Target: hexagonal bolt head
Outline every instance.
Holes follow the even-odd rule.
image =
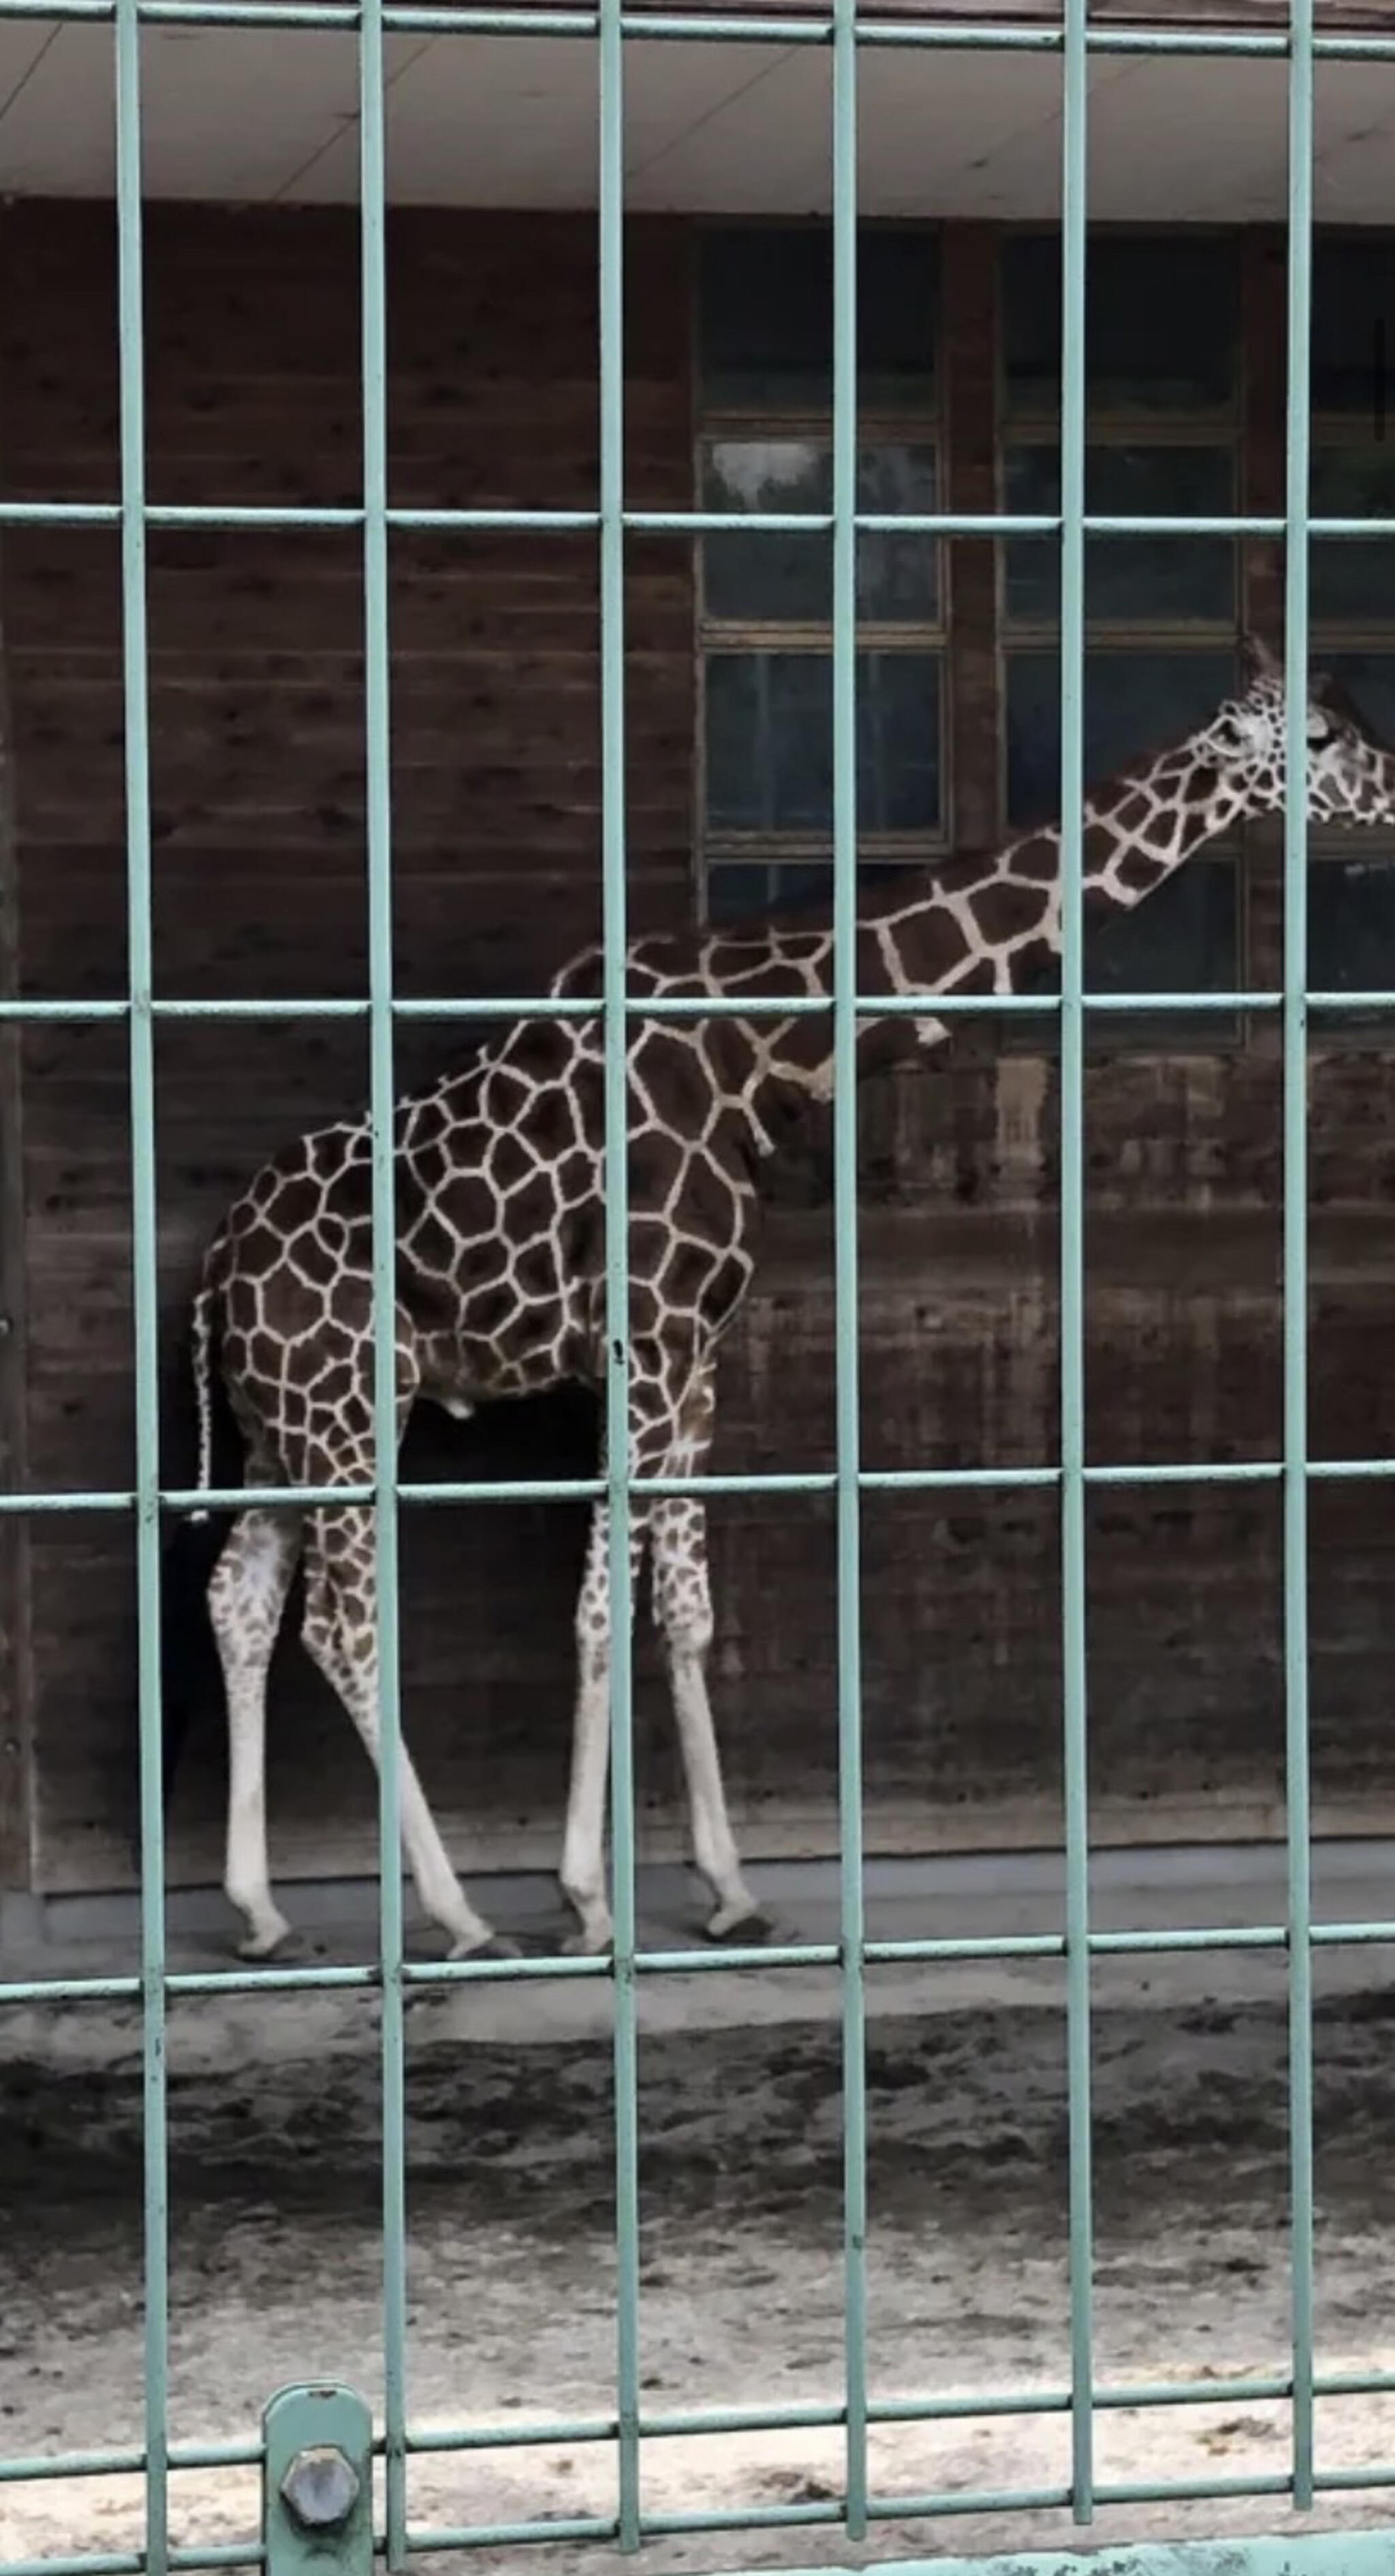
[[[347,2520],[358,2498],[360,2482],[356,2468],[343,2451],[333,2444],[304,2448],[292,2458],[281,2483],[281,2496],[290,2514],[306,2530],[336,2529]]]

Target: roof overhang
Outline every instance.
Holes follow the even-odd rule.
[[[350,30],[195,28],[152,24],[143,31],[144,184],[150,197],[251,202],[353,203],[358,183],[356,39]],[[396,35],[387,38],[389,194],[395,203],[562,208],[595,204],[597,166],[597,46],[590,36]],[[625,50],[626,202],[634,210],[818,213],[830,207],[831,54],[825,44],[638,40]],[[1055,216],[1061,196],[1060,52],[978,51],[869,46],[859,55],[860,205],[868,215],[1041,220]],[[1282,221],[1287,203],[1286,75],[1283,58],[1097,54],[1089,67],[1089,206],[1097,220]],[[0,193],[109,196],[114,180],[113,43],[110,25],[0,20]],[[1314,210],[1319,221],[1363,225],[1395,221],[1395,64],[1328,60],[1317,67]],[[1273,14],[1252,0],[1252,29]]]

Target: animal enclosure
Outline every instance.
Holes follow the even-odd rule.
[[[1391,1445],[1386,1432],[1395,1009],[1395,610],[1387,427],[1395,24],[1373,7],[1139,20],[1117,10],[425,9],[399,0],[0,0],[1,1890],[27,2085],[110,2083],[143,2205],[137,2439],[40,2431],[43,2453],[0,2460],[5,2493],[62,2495],[0,2576],[291,2562],[299,2547],[279,2470],[316,2440],[319,2376],[355,2382],[317,2308],[288,2411],[185,2435],[173,2427],[170,2180],[235,2163],[214,2101],[220,2034],[255,2092],[247,2018],[300,2007],[332,2059],[371,2027],[368,2108],[357,2079],[267,2083],[331,2169],[344,2139],[377,2162],[382,2385],[335,2399],[334,2437],[359,2473],[336,2564],[707,2548],[705,2568],[885,2529],[903,2563],[966,2515],[1031,2551],[1099,2511],[1330,2517],[1309,2537],[1226,2541],[1247,2576],[1283,2566],[1377,2576],[1394,2553],[1379,2460],[1324,2459],[1318,2413],[1395,2390],[1386,2358],[1318,2349],[1314,1997],[1395,1936],[1386,1907],[1314,1909],[1315,1836],[1332,1845],[1390,1832]],[[1276,2358],[1164,2365],[1144,2337],[1102,2372],[1092,2186],[1097,1988],[1181,1960],[1283,1968],[1284,2255],[1290,2298]],[[642,2368],[645,2015],[659,2016],[665,2103],[688,2124],[724,2083],[723,2049],[680,2065],[684,2013],[666,1999],[822,1981],[826,2037],[794,2066],[785,2113],[837,2079],[837,2385],[652,2403]],[[941,1976],[1048,1978],[1063,2053],[1061,2365],[1008,2387],[924,2387],[908,2302],[893,2387],[869,2363],[869,2173],[897,2084],[936,2090],[926,1999]],[[527,2122],[498,2121],[564,2180],[550,2121],[611,2124],[614,2379],[603,2408],[512,2421],[499,2385],[455,2407],[445,2360],[431,2422],[412,2398],[413,2122],[454,2118],[447,2084],[408,2082],[409,2007],[444,2011],[462,2063],[582,2036],[607,2059],[553,2064]],[[376,1878],[373,1956],[182,1965],[180,1901],[224,1872],[224,1718],[211,1638],[196,1620],[176,1676],[177,1551],[208,1508],[307,1525],[306,1638],[271,1672],[268,1800],[279,1882]],[[546,1366],[441,1315],[435,1194],[498,1172],[505,1085],[541,1065],[577,1131],[582,1182],[523,1243],[494,1205],[459,1248],[545,1246]],[[365,1294],[352,1344],[358,1480],[328,1452],[293,1353],[314,1336],[264,1302],[294,1219],[254,1177],[270,1156],[344,1122],[313,1248]],[[837,1906],[816,1935],[727,1906],[735,1948],[646,1933],[641,1867],[683,1856],[722,1803],[706,1761],[709,1680],[740,1868],[836,1866]],[[1101,1927],[1091,1862],[1152,1845],[1278,1846],[1283,1883],[1269,1909]],[[742,1269],[747,1203],[765,1202],[758,1262],[703,1306],[700,1366],[674,1392],[666,1447],[635,1433],[647,1353],[671,1351],[671,1244],[648,1272],[640,1229],[691,1231],[665,1153],[722,1182],[703,1257]],[[1001,1852],[1060,1856],[1061,1888],[1017,1929],[873,1928],[879,1865]],[[588,1865],[561,1872],[580,1924],[501,1956],[452,1874],[557,1871],[575,1663],[571,1826],[590,1818],[608,1753],[612,1921]],[[1061,2456],[1039,2480],[880,2478],[878,2440],[980,2414],[1050,2418]],[[1228,2404],[1282,2409],[1284,2466],[1145,2474],[1104,2419]],[[425,2465],[529,2448],[587,2453],[586,2510],[421,2512]],[[713,2508],[655,2447],[816,2435],[837,2453],[774,2501],[736,2467]],[[197,1442],[187,1331],[204,1250],[245,1456]],[[410,1945],[399,1841],[441,1827],[452,1959]],[[665,1528],[710,1565],[715,1641],[665,1620]],[[250,2472],[252,2532],[181,2520],[181,2479]],[[83,1924],[132,1929],[139,1965],[32,1955]],[[233,1729],[232,1815],[260,1824],[259,1714]],[[316,1607],[356,1507],[360,1626]],[[254,1947],[281,1937],[264,1874],[226,1866]],[[139,2102],[96,2017],[139,2011]],[[139,2482],[89,2547],[83,2489]],[[171,2034],[200,2061],[191,2109],[170,2079]],[[183,1757],[166,1779],[161,1714],[177,1684]],[[396,1452],[404,1355],[425,1402]],[[877,1980],[908,1979],[879,2051]],[[969,2048],[952,2078],[994,2131]]]

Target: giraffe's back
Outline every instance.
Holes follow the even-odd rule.
[[[605,1247],[603,1059],[599,1023],[524,1022],[466,1068],[398,1109],[394,1200],[400,1385],[404,1403],[419,1391],[460,1411],[481,1400],[538,1392],[568,1377],[595,1383],[603,1371]],[[216,1294],[223,1369],[246,1433],[262,1438],[293,1477],[325,1475],[324,1448],[353,1420],[357,1436],[371,1416],[372,1173],[369,1128],[360,1120],[310,1132],[263,1167],[231,1211],[210,1251],[205,1274]],[[753,1206],[749,1138],[702,1050],[702,1031],[645,1027],[632,1046],[629,1130],[631,1337],[637,1342],[679,1333],[710,1344],[729,1320],[750,1277]]]

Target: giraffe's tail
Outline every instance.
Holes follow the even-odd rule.
[[[203,1505],[182,1517],[168,1533],[162,1554],[160,1651],[162,1790],[166,1808],[184,1749],[197,1720],[214,1705],[221,1679],[208,1612],[208,1582],[227,1536],[227,1515]],[[221,1282],[214,1251],[206,1258],[190,1312],[189,1358],[197,1418],[197,1491],[207,1495],[234,1444],[227,1436],[227,1410],[217,1366],[218,1319]],[[229,1483],[237,1472],[229,1455]]]
[[[213,1409],[214,1329],[218,1290],[210,1260],[205,1265],[193,1303],[191,1343],[192,1368],[197,1414],[197,1453],[196,1490],[206,1494],[212,1483],[214,1432]],[[206,1506],[189,1514],[193,1524],[206,1524],[210,1516]]]

